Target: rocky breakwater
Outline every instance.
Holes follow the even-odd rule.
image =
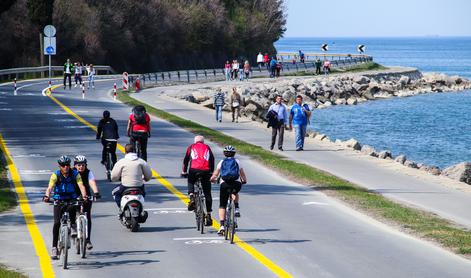
[[[255,121],[263,122],[268,109],[277,95],[281,95],[288,106],[294,103],[295,95],[302,95],[305,101],[314,109],[323,109],[335,105],[355,105],[363,102],[394,97],[404,97],[433,92],[447,92],[471,89],[471,81],[458,76],[449,76],[444,74],[430,73],[423,74],[416,69],[406,68],[396,68],[388,71],[383,71],[372,73],[336,75],[325,77],[288,78],[265,81],[252,80],[244,83],[236,83],[237,91],[243,96],[243,106],[241,110],[241,114]],[[365,155],[381,159],[388,159],[393,160],[407,167],[422,170],[434,175],[440,175],[471,184],[471,163],[461,163],[442,170],[437,167],[425,165],[408,160],[405,155],[393,156],[390,151],[377,151],[370,146],[362,145],[354,139],[343,142],[339,140],[331,142],[328,136],[312,131],[307,135],[316,140],[350,149]],[[181,94],[169,94],[169,96],[181,98],[191,102],[199,103],[209,108],[213,108],[213,97],[216,87],[205,87]],[[230,110],[229,95],[234,85],[230,83],[226,83],[217,87],[227,94],[224,110]]]

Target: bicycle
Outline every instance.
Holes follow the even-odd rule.
[[[118,140],[114,139],[106,139],[105,152],[106,152],[105,161],[105,165],[107,178],[111,183],[111,172],[114,166],[111,149],[112,149],[112,145]]]
[[[61,223],[59,231],[58,250],[58,254],[62,262],[63,269],[67,269],[68,257],[68,250],[71,244],[71,222],[69,213],[69,209],[77,204],[77,200],[71,200],[63,201],[55,200],[53,204],[55,205],[64,206],[64,211],[61,217]]]
[[[199,175],[195,183],[195,189],[194,193],[195,203],[196,207],[194,211],[195,213],[196,226],[197,230],[201,232],[201,234],[204,234],[204,227],[205,217],[207,214],[206,202],[204,194],[201,183],[201,178]],[[187,179],[188,175],[189,174],[182,174],[181,176]]]
[[[77,254],[81,255],[81,259],[86,257],[86,247],[88,235],[88,220],[86,215],[84,212],[83,202],[78,202],[80,208],[79,213],[76,218],[77,232],[77,236],[75,241],[76,249]]]
[[[226,207],[224,223],[224,228],[225,228],[224,232],[225,240],[226,240],[230,239],[230,243],[233,244],[237,226],[237,219],[235,216],[235,205],[232,196],[234,193],[230,189],[229,199]]]
[[[131,135],[132,140],[131,141],[134,145],[135,150],[138,157],[141,158],[142,158],[142,152],[140,140],[140,136],[138,132],[137,132],[133,135]]]

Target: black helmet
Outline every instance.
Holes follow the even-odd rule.
[[[103,113],[103,118],[109,118],[110,116],[110,112],[107,110],[106,109]]]
[[[71,160],[68,156],[64,155],[62,156],[57,160],[58,164],[62,166],[66,165],[70,165],[71,161]]]

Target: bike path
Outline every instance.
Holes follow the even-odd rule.
[[[59,155],[80,153],[87,156],[91,168],[97,176],[104,200],[94,204],[94,223],[92,237],[95,248],[85,261],[71,255],[71,269],[64,271],[53,261],[56,277],[117,277],[134,275],[144,277],[167,276],[180,277],[189,275],[200,277],[241,276],[274,277],[273,273],[238,247],[219,240],[214,229],[202,236],[194,230],[194,215],[185,211],[185,206],[180,199],[153,180],[147,186],[146,208],[152,212],[139,233],[129,233],[116,219],[116,207],[110,197],[113,185],[105,181],[104,168],[99,164],[101,147],[94,139],[93,132],[68,114],[48,98],[41,96],[39,91],[31,90],[39,95],[6,99],[19,116],[11,120],[8,113],[0,111],[1,130],[22,178],[38,226],[49,250],[51,241],[52,207],[40,202],[49,177],[44,171],[56,169],[56,160]],[[342,205],[320,193],[286,180],[266,168],[241,156],[242,162],[248,173],[249,183],[241,193],[242,216],[239,223],[239,237],[295,277],[399,277],[466,277],[471,275],[471,267],[468,261],[432,245],[397,232]],[[153,135],[149,142],[149,163],[181,192],[186,192],[186,181],[178,177],[185,148],[192,142],[193,135],[173,125],[153,117]],[[108,109],[119,124],[122,144],[127,140],[123,135],[130,108],[112,100],[108,94],[109,84],[104,84],[82,101],[80,91],[57,90],[56,97],[76,113],[93,124],[97,123],[103,110]],[[9,263],[34,268],[36,260],[10,261],[7,254],[0,254],[0,258]],[[2,244],[19,249],[13,233],[5,233]],[[211,144],[217,158],[221,159],[222,149]],[[19,219],[9,225],[23,226]],[[217,198],[218,188],[213,186],[213,196]],[[32,250],[25,250],[25,256],[30,256]],[[34,276],[38,271],[26,271]],[[213,209],[217,207],[218,201],[214,200]]]
[[[421,171],[400,166],[392,161],[381,160],[350,151],[344,150],[340,147],[325,144],[310,138],[306,138],[304,152],[295,152],[294,132],[285,132],[284,150],[281,154],[292,160],[308,164],[390,198],[437,214],[467,228],[471,228],[471,191],[466,190],[467,185],[442,177],[438,177],[422,173]],[[267,149],[270,145],[271,135],[271,130],[264,125],[242,118],[238,124],[231,122],[230,113],[223,113],[224,119],[222,123],[215,122],[214,111],[198,105],[163,95],[161,93],[180,95],[184,92],[193,89],[196,85],[181,85],[170,87],[148,89],[132,96],[153,106],[186,119],[188,119],[231,136]],[[449,187],[442,184],[454,184],[455,188]],[[210,83],[215,86],[223,83]],[[315,109],[313,113],[315,121]]]

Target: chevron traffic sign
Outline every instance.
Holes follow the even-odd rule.
[[[321,49],[323,51],[328,51],[328,44],[322,44]]]
[[[365,51],[366,47],[366,46],[362,44],[357,46],[357,51],[361,53],[363,53]]]

